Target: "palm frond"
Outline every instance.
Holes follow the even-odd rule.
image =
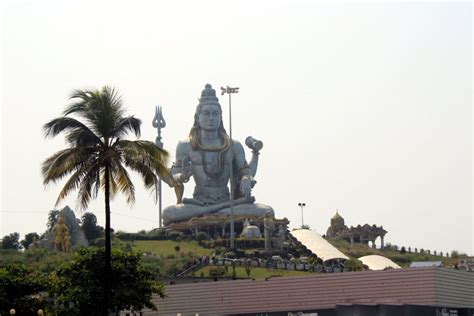
[[[79,187],[78,198],[80,209],[85,210],[94,194],[93,188],[97,180],[97,176],[100,172],[100,168],[98,164],[91,165],[83,175],[82,180]]]
[[[55,207],[58,206],[61,201],[65,199],[70,192],[75,190],[79,185],[82,179],[82,170],[76,170],[78,171],[74,172],[68,180],[60,192],[57,199],[55,203]]]
[[[132,170],[140,175],[143,181],[145,188],[149,190],[154,193],[155,203],[158,199],[159,187],[158,183],[159,179],[156,174],[156,173],[145,164],[143,162],[140,158],[134,157],[128,157],[123,159],[126,166]]]
[[[71,132],[80,133],[89,139],[99,141],[101,140],[95,135],[93,131],[89,129],[86,125],[75,119],[70,117],[60,117],[55,119],[54,119],[47,123],[43,126],[43,130],[46,137],[54,137],[63,132],[67,132],[65,133]]]
[[[76,170],[71,176],[68,180],[59,194],[58,198],[55,204],[55,206],[59,205],[60,202],[66,198],[68,194],[77,189],[81,186],[84,181],[84,179],[91,170],[93,170],[97,168],[97,164],[89,165],[83,164],[81,167],[76,169]]]
[[[93,151],[89,148],[78,148],[74,147],[63,150],[57,152],[45,160],[42,165],[43,183],[45,185],[52,181],[53,182],[60,180],[67,175],[76,170],[80,169],[82,165],[86,164],[92,157]]]
[[[120,140],[116,143],[116,147],[123,152],[123,157],[138,157],[155,172],[160,176],[162,176],[162,174],[166,168],[167,162],[168,154],[165,150],[161,149],[152,142],[148,141],[141,140],[135,141],[124,140]]]
[[[113,132],[113,136],[116,138],[120,138],[125,135],[129,133],[127,132],[131,132],[134,134],[138,137],[140,137],[141,133],[140,128],[141,124],[141,120],[136,118],[132,116],[129,116],[121,119],[115,128]]]
[[[97,145],[104,146],[104,145],[100,138],[98,137],[93,133],[85,130],[80,129],[76,129],[68,132],[65,138],[68,143],[73,147],[88,147]]]
[[[110,188],[110,196],[112,200],[116,195],[118,191],[118,186],[116,180],[112,177],[111,176],[109,180]]]
[[[126,169],[120,164],[114,164],[114,168],[112,173],[112,177],[117,180],[117,190],[122,193],[126,195],[127,199],[127,203],[132,204],[135,202],[135,188]]]
[[[77,114],[80,116],[86,117],[88,105],[93,96],[94,92],[93,90],[85,90],[75,89],[71,94],[69,98],[70,100],[74,100],[76,101],[67,106],[63,112],[63,116],[67,116],[71,114]]]

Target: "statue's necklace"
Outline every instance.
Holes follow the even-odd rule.
[[[202,160],[203,165],[203,169],[206,175],[213,179],[218,179],[222,176],[224,169],[225,165],[224,160],[224,154],[230,146],[230,141],[228,136],[223,133],[219,134],[223,140],[223,145],[218,147],[208,146],[203,146],[200,142],[198,138],[198,148],[200,149]],[[209,163],[205,153],[210,151],[211,152],[216,152],[217,156],[217,159],[213,160]]]
[[[222,145],[217,147],[213,146],[202,145],[199,138],[197,140],[198,148],[202,150],[209,151],[216,151],[221,152],[227,150],[228,146],[229,148],[230,142],[229,137],[225,134],[224,133],[220,133],[220,137],[223,141],[223,143]]]

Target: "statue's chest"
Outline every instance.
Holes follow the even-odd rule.
[[[224,152],[208,151],[192,151],[189,156],[190,160],[193,165],[200,165],[209,167],[214,165],[216,166],[224,164],[230,164],[231,158],[229,151]]]

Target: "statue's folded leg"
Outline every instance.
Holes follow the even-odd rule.
[[[274,217],[274,211],[272,207],[264,204],[256,203],[252,203],[248,204],[239,204],[234,206],[234,214],[237,215],[243,215],[260,217],[265,216],[269,211]],[[230,208],[228,207],[223,209],[222,209],[217,212],[217,214],[230,214]]]
[[[227,201],[213,205],[200,205],[185,203],[166,207],[163,211],[163,221],[165,225],[169,225],[169,224],[188,220],[194,217],[198,217],[211,214],[215,214],[226,215],[230,214],[229,202]],[[241,198],[234,200],[234,215],[244,215],[260,217],[264,216],[268,213],[271,213],[274,217],[274,211],[272,207],[263,204],[253,203],[256,200],[252,197],[248,198]],[[185,201],[192,201],[195,199],[185,199]]]
[[[163,210],[163,222],[166,226],[171,223],[187,220],[193,217],[198,217],[203,215],[208,212],[208,206],[203,206],[187,204],[180,204],[167,207]]]

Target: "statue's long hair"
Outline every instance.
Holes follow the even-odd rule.
[[[208,102],[204,103],[199,103],[196,109],[196,111],[194,117],[194,122],[193,126],[190,131],[189,136],[190,143],[193,150],[197,150],[199,147],[199,132],[200,128],[199,123],[199,118],[198,118],[201,110],[204,105],[209,104],[214,104],[219,106],[220,116],[220,124],[218,128],[218,133],[219,135],[223,134],[227,136],[228,136],[223,124],[222,113],[222,109],[219,103],[217,102]]]

